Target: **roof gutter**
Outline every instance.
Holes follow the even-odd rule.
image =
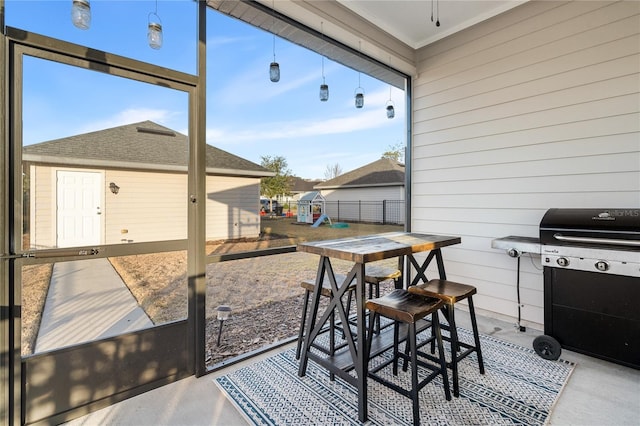
[[[80,168],[102,168],[129,169],[149,171],[158,171],[187,173],[187,167],[182,165],[167,165],[147,163],[113,161],[109,161],[93,159],[87,159],[71,158],[31,154],[23,154],[23,161],[50,165],[79,167]],[[254,177],[258,178],[274,176],[274,172],[268,171],[216,168],[206,168],[206,174],[216,175]]]
[[[379,187],[400,186],[404,186],[404,182],[393,182],[391,183],[369,184],[347,185],[337,185],[327,186],[317,185],[312,188],[316,189],[334,189],[357,188],[362,188]]]

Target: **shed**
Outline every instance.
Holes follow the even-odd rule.
[[[308,192],[301,196],[298,202],[297,217],[297,221],[301,223],[313,223],[326,211],[325,204],[325,199],[320,192],[316,191]]]
[[[47,248],[185,239],[187,235],[187,166],[188,141],[186,136],[150,121],[136,123],[26,146],[23,153],[24,169],[29,181],[29,199],[30,247],[35,248]],[[273,173],[259,165],[207,144],[206,149],[206,239],[211,240],[258,237],[260,230],[258,207],[260,179]]]

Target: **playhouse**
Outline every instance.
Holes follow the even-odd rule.
[[[298,201],[297,216],[297,221],[301,223],[306,223],[313,224],[325,211],[325,199],[318,190],[312,192],[308,192],[302,195]]]

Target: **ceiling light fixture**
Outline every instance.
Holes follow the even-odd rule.
[[[272,14],[273,20],[272,24],[273,40],[273,61],[270,65],[269,72],[271,82],[278,82],[280,79],[280,70],[279,65],[276,61],[275,46],[276,41],[275,26],[275,16],[274,3],[272,0]]]
[[[74,26],[80,29],[85,30],[89,29],[91,21],[91,15],[90,4],[89,0],[72,0],[71,19]]]
[[[147,37],[148,43],[150,47],[157,50],[161,48],[163,43],[163,39],[162,24],[159,16],[157,13],[158,4],[157,0],[156,0],[155,5],[155,11],[148,14],[148,32]]]
[[[325,81],[324,68],[324,54],[322,57],[322,85],[321,83],[320,88],[319,95],[320,101],[326,102],[328,100],[329,96],[329,90],[328,86]],[[323,44],[324,44],[323,26],[323,22],[321,22],[321,32]]]

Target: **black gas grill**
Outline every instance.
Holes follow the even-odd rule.
[[[540,245],[541,261],[544,268],[544,318],[545,334],[554,338],[564,348],[635,368],[640,369],[640,209],[549,209],[540,223]]]

